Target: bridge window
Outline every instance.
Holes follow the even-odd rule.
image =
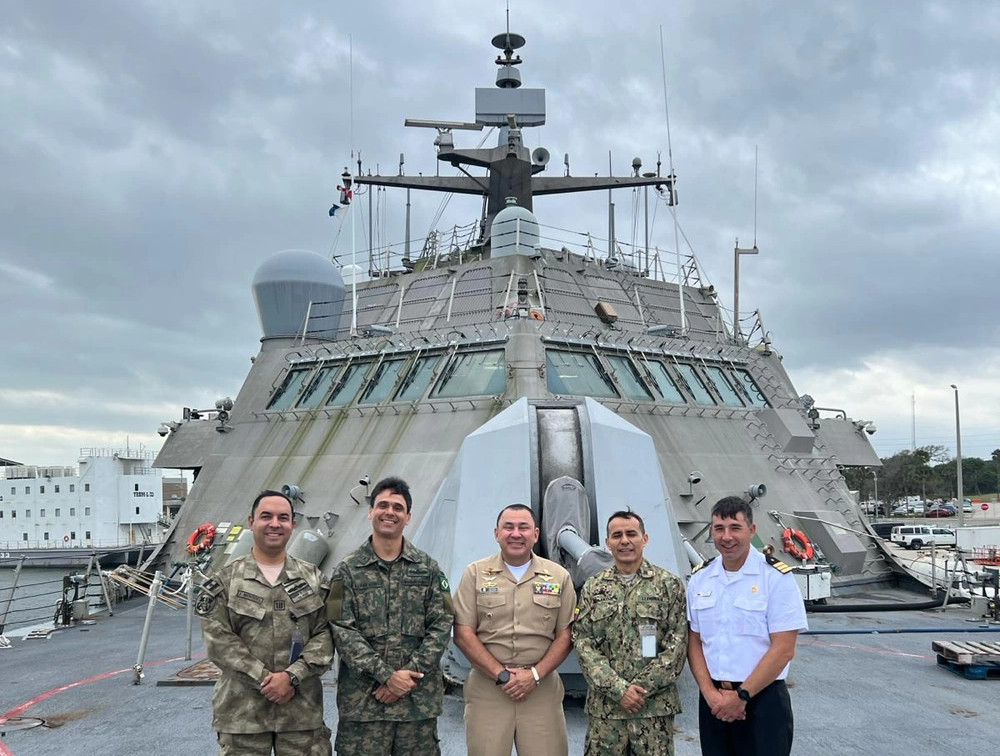
[[[496,350],[469,352],[456,355],[452,360],[431,396],[437,398],[503,394],[506,389],[506,366],[504,350]]]
[[[677,364],[676,368],[685,385],[698,405],[715,405],[716,403],[709,392],[701,378],[696,372],[693,366],[688,364]]]
[[[547,387],[553,394],[578,395],[611,398],[617,398],[618,394],[610,377],[596,356],[588,353],[553,350],[546,350],[546,371]]]
[[[420,357],[408,373],[395,397],[395,401],[416,401],[423,395],[430,383],[436,366],[440,359],[440,355]]]
[[[653,396],[643,382],[637,370],[632,362],[628,357],[620,355],[607,355],[607,359],[619,384],[628,398],[640,400],[653,400]]]
[[[393,360],[385,360],[381,363],[359,399],[359,404],[376,404],[384,401],[390,396],[399,376],[400,372],[406,362],[403,358]]]
[[[292,406],[296,397],[300,391],[311,368],[299,368],[289,372],[267,406],[267,409],[279,410],[283,410]]]
[[[645,366],[648,374],[652,377],[657,389],[665,401],[672,403],[685,404],[686,402],[675,381],[668,371],[666,366],[662,362],[655,360],[647,360],[643,359],[641,364]]]
[[[765,397],[748,371],[743,369],[737,369],[735,372],[749,399],[751,404],[756,407],[768,407],[769,405]]]
[[[349,404],[357,393],[372,363],[367,361],[348,364],[340,376],[326,406],[343,406]]]
[[[729,406],[742,407],[743,403],[738,394],[721,368],[716,366],[706,366],[704,369],[710,381],[722,398],[724,405]]]
[[[340,365],[323,365],[309,382],[300,399],[297,406],[306,408],[318,407],[336,378]]]

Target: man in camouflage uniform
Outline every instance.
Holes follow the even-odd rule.
[[[323,692],[320,677],[332,664],[333,646],[325,606],[328,585],[317,567],[286,554],[285,548],[295,526],[290,499],[275,491],[263,491],[253,503],[248,523],[255,539],[251,553],[230,562],[204,584],[195,607],[202,623],[208,658],[223,672],[213,692],[213,727],[217,732],[221,756],[252,755],[303,756],[327,756],[331,753],[330,732],[323,722]]]
[[[403,531],[411,518],[412,499],[407,483],[391,476],[375,484],[369,502],[373,536],[338,565],[332,578],[328,611],[339,656],[337,755],[344,756],[428,756],[440,754],[436,720],[442,711],[443,681],[440,660],[449,641],[453,614],[448,582],[435,560],[403,538]]]
[[[586,708],[589,719],[585,756],[673,756],[673,716],[682,711],[675,681],[684,667],[687,645],[685,586],[678,577],[642,558],[648,539],[641,516],[629,511],[617,511],[608,519],[606,544],[615,559],[615,566],[590,577],[582,588],[572,638],[588,685]]]

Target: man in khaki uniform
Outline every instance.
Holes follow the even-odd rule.
[[[562,704],[564,689],[556,669],[568,655],[571,647],[571,626],[576,596],[569,573],[556,563],[532,554],[539,535],[530,507],[516,503],[501,510],[494,533],[501,552],[471,564],[465,569],[455,596],[455,643],[473,665],[464,690],[468,756],[510,756],[512,746],[516,744],[518,756],[566,756],[569,750]]]
[[[675,681],[683,669],[687,651],[687,624],[685,588],[680,578],[642,558],[649,537],[640,516],[628,510],[613,513],[608,521],[606,543],[616,565],[589,578],[582,589],[573,630],[575,648],[588,685],[586,708],[589,720],[584,756],[673,756],[673,717],[682,710]]]
[[[294,528],[292,505],[287,497],[275,491],[263,491],[254,501],[248,523],[255,539],[251,553],[228,564],[203,585],[195,608],[201,619],[208,657],[222,672],[213,694],[213,727],[217,732],[221,756],[266,756],[273,753],[279,756],[328,756],[331,752],[330,731],[323,722],[323,692],[320,677],[332,664],[333,645],[326,612],[327,584],[316,567],[286,554],[285,548]]]

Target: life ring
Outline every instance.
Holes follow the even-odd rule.
[[[67,535],[68,536],[64,536],[63,540],[66,544],[67,543],[70,541],[70,537]]]
[[[540,321],[544,321],[545,318],[543,314],[540,310],[532,309],[529,316],[533,320]]]
[[[212,547],[216,532],[216,527],[211,523],[204,523],[197,528],[190,536],[187,543],[187,551],[191,554],[197,554]]]
[[[794,530],[791,528],[786,528],[783,532],[783,539],[785,551],[792,556],[802,561],[807,560],[811,560],[814,556],[814,548],[808,537],[800,530]]]

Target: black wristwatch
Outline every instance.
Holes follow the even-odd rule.
[[[291,684],[293,688],[298,689],[300,685],[300,681],[298,677],[292,672],[288,670],[284,670],[290,679]]]
[[[505,668],[497,674],[496,683],[498,685],[503,685],[507,684],[510,680],[510,672]]]
[[[749,703],[751,699],[751,694],[746,690],[741,687],[737,687],[737,693],[739,698],[746,703]]]

